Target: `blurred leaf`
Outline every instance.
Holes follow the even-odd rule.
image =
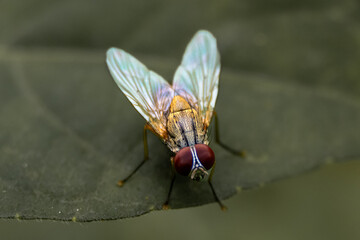
[[[150,137],[150,161],[120,190],[116,185],[117,180],[125,176],[141,159],[143,154],[141,133],[144,121],[118,90],[108,73],[104,63],[104,53],[40,51],[7,52],[12,56],[11,61],[2,60],[1,69],[2,76],[0,129],[1,133],[0,163],[1,217],[40,218],[70,220],[74,217],[79,221],[122,218],[139,215],[160,208],[166,196],[170,179],[170,152],[154,137]],[[217,105],[220,118],[221,136],[225,142],[234,147],[247,149],[248,155],[246,159],[236,158],[212,143],[218,162],[214,178],[214,185],[222,199],[229,197],[242,188],[252,188],[273,180],[294,175],[330,161],[338,161],[360,155],[359,149],[360,109],[359,102],[335,92],[319,92],[297,85],[285,85],[267,77],[235,72],[225,69],[222,74],[221,89]],[[194,206],[215,201],[207,184],[197,184],[182,178],[177,179],[171,201],[172,208]],[[159,72],[172,71],[173,64],[168,59],[143,58],[143,62]]]
[[[299,1],[277,0],[273,1],[261,0],[256,1],[246,0],[241,1],[231,0],[204,0],[196,1],[186,0],[169,2],[157,0],[144,0],[130,1],[108,0],[103,1],[71,0],[55,1],[41,0],[13,1],[8,0],[0,2],[0,44],[13,46],[71,48],[100,48],[105,50],[111,46],[120,47],[130,52],[180,59],[186,44],[194,33],[201,28],[209,29],[217,37],[222,58],[222,65],[236,69],[276,76],[277,80],[297,82],[310,87],[330,87],[358,97],[360,92],[360,37],[359,1],[355,0],[309,0]]]

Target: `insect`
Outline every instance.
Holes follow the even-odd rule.
[[[134,174],[148,159],[147,131],[150,131],[159,137],[162,141],[175,155],[170,159],[174,170],[167,198],[163,206],[164,210],[168,208],[171,193],[176,175],[175,170],[179,175],[187,176],[196,181],[203,181],[207,179],[215,199],[223,210],[227,209],[217,196],[211,181],[215,168],[215,156],[213,150],[209,147],[208,130],[212,118],[215,117],[215,139],[218,144],[232,153],[243,156],[243,152],[234,150],[221,142],[219,136],[217,115],[214,109],[218,93],[218,89],[220,69],[220,57],[217,47],[216,39],[209,31],[199,30],[189,43],[183,56],[181,64],[176,70],[173,81],[172,86],[159,75],[147,69],[144,65],[131,55],[123,50],[111,47],[107,52],[107,64],[113,78],[118,86],[139,113],[144,117],[147,122],[144,127],[143,135],[144,145],[144,159],[129,175],[117,184],[121,186],[134,175]]]

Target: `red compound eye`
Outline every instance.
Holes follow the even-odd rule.
[[[213,166],[215,161],[215,157],[214,153],[211,148],[207,145],[203,144],[196,144],[195,147],[197,155],[202,165],[208,170]]]
[[[174,166],[176,171],[180,174],[185,176],[189,175],[189,174],[191,170],[193,161],[192,158],[192,154],[190,148],[191,147],[184,147],[186,148],[182,148],[175,156],[174,161]]]
[[[182,149],[175,155],[174,162],[174,166],[176,171],[180,174],[185,176],[189,175],[190,172],[192,168],[193,160],[191,151],[190,147],[186,147]],[[213,166],[215,161],[215,157],[214,153],[210,147],[204,144],[196,144],[195,146],[196,154],[201,163],[207,171],[208,170]]]

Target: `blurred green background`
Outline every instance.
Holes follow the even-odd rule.
[[[226,68],[267,75],[285,82],[297,83],[320,90],[332,89],[358,99],[360,91],[360,25],[359,2],[354,0],[302,1],[249,1],[146,1],[46,1],[42,0],[10,1],[0,1],[0,55],[6,59],[6,49],[70,49],[86,51],[104,51],[111,46],[117,46],[135,54],[180,59],[186,44],[194,33],[201,28],[208,29],[217,37],[222,58],[222,66]],[[81,224],[44,221],[0,221],[1,238],[6,239],[62,239],[69,238],[86,239],[115,238],[182,239],[186,238],[215,239],[360,239],[360,203],[360,162],[349,162],[336,165],[330,165],[321,170],[266,185],[259,189],[241,193],[224,203],[230,208],[223,214],[215,204],[195,208],[157,212],[136,218],[107,222]]]

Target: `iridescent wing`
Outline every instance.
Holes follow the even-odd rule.
[[[197,32],[188,45],[185,51],[182,61],[175,74],[173,84],[174,91],[178,94],[185,97],[190,102],[196,105],[206,127],[209,126],[214,108],[218,92],[218,88],[220,68],[220,56],[217,47],[216,39],[214,37],[209,31],[202,30]]]
[[[166,128],[166,118],[165,114],[169,107],[172,99],[174,95],[174,91],[167,81],[157,74],[147,69],[145,65],[144,65],[135,58],[123,50],[114,48],[110,48],[107,52],[107,57],[106,61],[111,74],[116,83],[121,90],[140,114],[144,117],[146,121],[150,123],[154,130],[162,137],[166,136],[167,133]]]

